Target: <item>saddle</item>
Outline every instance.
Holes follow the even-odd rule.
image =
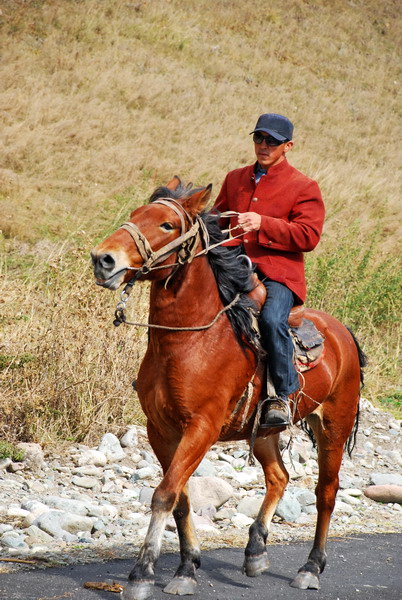
[[[289,328],[292,338],[295,350],[295,361],[296,367],[299,372],[307,371],[317,366],[322,359],[324,354],[324,337],[311,320],[304,317],[305,309],[304,305],[295,305],[290,311],[288,320]],[[258,313],[260,312],[265,301],[266,297],[266,288],[254,272],[252,276],[255,286],[254,288],[248,295],[255,305]]]

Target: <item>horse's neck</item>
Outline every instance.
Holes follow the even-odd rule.
[[[150,322],[169,324],[173,323],[178,326],[193,326],[207,322],[208,316],[212,315],[211,319],[222,306],[216,281],[212,270],[206,257],[202,256],[193,260],[190,264],[181,267],[168,283],[166,289],[163,281],[153,282],[151,287],[150,304]]]

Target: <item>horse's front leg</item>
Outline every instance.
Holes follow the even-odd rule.
[[[180,554],[181,558],[179,566],[173,578],[163,590],[165,593],[181,595],[189,595],[194,594],[197,586],[195,574],[201,563],[200,558],[200,552],[195,529],[191,515],[191,506],[186,485],[181,494],[178,502],[173,512],[174,517],[176,522],[180,546]]]
[[[184,432],[176,450],[172,453],[172,445],[164,441],[161,447],[155,443],[158,437],[163,442],[163,437],[158,435],[155,429],[149,428],[150,441],[165,471],[164,478],[155,490],[152,501],[152,516],[146,537],[122,595],[122,600],[144,600],[151,596],[154,583],[154,568],[160,552],[162,538],[167,518],[174,509],[180,540],[181,562],[174,578],[165,591],[176,594],[193,594],[196,587],[195,570],[200,564],[198,546],[190,515],[190,508],[187,493],[183,491],[188,479],[201,461],[205,454],[218,437],[220,428],[216,423],[212,424],[204,419],[193,420]]]
[[[173,578],[163,590],[165,593],[181,595],[189,595],[194,594],[197,584],[195,574],[200,565],[200,551],[195,529],[191,515],[191,508],[187,485],[185,485],[177,503],[173,511],[173,515],[176,523],[180,546],[180,552],[181,560],[178,568]],[[148,426],[148,438],[162,466],[164,474],[168,470],[177,447],[177,441],[167,444],[165,440],[161,438],[158,431],[150,424]]]
[[[278,444],[279,440],[279,434],[272,434],[265,438],[257,438],[254,448],[255,455],[261,464],[264,472],[266,485],[266,494],[262,506],[256,519],[249,529],[249,540],[245,552],[245,558],[243,566],[243,571],[247,576],[254,577],[259,575],[269,568],[269,562],[267,554],[266,545],[270,524],[277,505],[287,485],[289,476],[282,460]]]

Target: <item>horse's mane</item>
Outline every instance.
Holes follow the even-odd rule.
[[[239,301],[227,313],[234,331],[241,345],[244,346],[246,341],[251,344],[258,352],[263,352],[258,336],[253,325],[255,306],[247,295],[254,287],[251,276],[252,270],[245,261],[237,259],[244,251],[242,246],[231,247],[219,246],[210,250],[207,255],[209,261],[215,277],[222,302],[226,306],[235,298],[237,294],[241,294]],[[174,191],[163,186],[156,189],[150,197],[150,202],[163,198],[170,198],[178,200],[186,196],[191,195],[204,188],[197,188],[191,189],[191,183],[187,186],[180,184]],[[224,240],[225,236],[218,225],[219,213],[206,211],[199,215],[205,224],[210,237],[210,245],[215,244]]]

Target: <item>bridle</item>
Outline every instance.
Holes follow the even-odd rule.
[[[153,201],[151,205],[158,204],[162,204],[173,210],[179,216],[181,223],[181,232],[179,237],[173,240],[158,250],[154,252],[146,237],[135,223],[129,222],[125,222],[120,228],[128,232],[133,239],[144,262],[142,266],[138,268],[134,267],[127,267],[127,270],[135,270],[140,273],[140,276],[158,268],[167,268],[176,266],[178,264],[184,264],[191,249],[198,242],[201,219],[197,216],[193,224],[191,217],[180,203],[173,199],[162,198],[158,200]],[[178,250],[178,262],[168,265],[158,265],[162,262],[169,256]],[[191,227],[186,232],[186,219]],[[208,234],[205,227],[203,233]]]
[[[196,330],[205,329],[213,325],[219,316],[231,308],[240,298],[239,293],[235,299],[220,312],[211,323],[206,326],[183,328],[171,328],[164,326],[128,322],[125,315],[126,305],[135,282],[145,275],[155,270],[173,268],[165,281],[165,289],[171,278],[180,266],[190,263],[195,258],[208,253],[212,249],[226,242],[226,239],[210,246],[209,235],[206,225],[198,214],[194,221],[182,205],[173,198],[161,198],[152,202],[152,205],[161,204],[171,209],[179,216],[181,225],[181,232],[179,237],[163,246],[155,252],[146,237],[135,223],[126,222],[118,229],[123,229],[130,234],[144,262],[141,267],[123,267],[120,271],[135,271],[134,275],[127,283],[116,306],[114,325],[118,326],[123,323],[139,326],[178,330]],[[176,262],[169,264],[160,264],[174,253],[178,253]],[[238,216],[238,212],[228,211],[221,214],[222,217]],[[203,250],[196,252],[200,239],[203,246]],[[238,227],[222,230],[226,232]],[[232,238],[241,237],[243,233]]]

